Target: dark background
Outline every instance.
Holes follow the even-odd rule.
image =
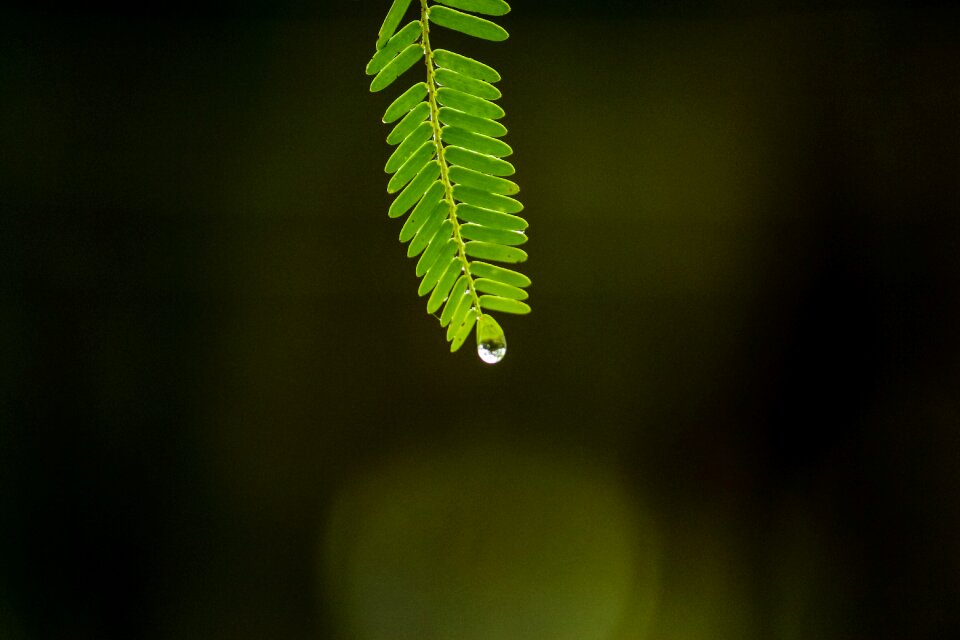
[[[2,640],[150,638],[946,638],[960,632],[960,313],[960,12],[949,3],[763,2],[515,2],[506,44],[477,43],[437,29],[433,40],[497,66],[529,232],[532,316],[502,319],[511,350],[502,365],[484,366],[469,349],[452,356],[422,300],[387,207],[383,110],[402,84],[372,96],[363,70],[388,3],[254,2],[225,11],[202,5],[86,5],[73,11],[7,6],[0,15],[0,631]]]

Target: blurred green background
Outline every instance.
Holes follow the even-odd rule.
[[[225,11],[202,4],[89,5],[70,11],[15,4],[0,16],[0,639],[539,639],[947,638],[960,632],[960,313],[960,13],[952,3],[776,2],[513,2],[506,44],[479,43],[437,30],[435,44],[470,53],[500,69],[510,142],[529,222],[532,316],[503,319],[511,350],[502,364],[490,368],[467,350],[452,357],[423,300],[387,209],[383,110],[397,90],[371,96],[364,73],[387,1],[255,2]]]

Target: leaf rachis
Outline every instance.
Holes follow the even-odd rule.
[[[449,175],[449,167],[445,159],[445,150],[442,140],[437,94],[438,90],[436,84],[433,55],[429,37],[429,9],[427,0],[421,0],[421,12],[422,40],[427,71],[428,101],[431,113],[430,118],[433,129],[433,137],[439,161],[441,180],[444,190],[444,200],[448,203],[449,213],[449,218],[453,225],[453,236],[457,244],[459,258],[464,270],[467,281],[466,288],[466,294],[473,298],[475,309],[480,309],[479,296],[469,269],[470,265],[466,255],[465,245],[460,234],[460,225],[457,218],[453,190]]]

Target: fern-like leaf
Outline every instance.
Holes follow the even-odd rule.
[[[373,77],[370,88],[373,93],[389,87],[422,59],[426,62],[426,76],[402,92],[387,108],[382,122],[393,125],[386,142],[396,147],[385,164],[388,193],[397,194],[387,211],[390,218],[406,217],[398,238],[408,245],[407,256],[418,257],[414,273],[421,279],[417,294],[427,298],[427,313],[438,314],[452,352],[458,350],[475,330],[479,354],[485,362],[499,362],[507,351],[503,329],[490,313],[529,314],[526,289],[531,282],[524,274],[490,262],[513,264],[524,262],[527,222],[520,215],[524,206],[514,198],[520,187],[506,177],[515,174],[514,165],[503,159],[514,151],[502,138],[508,131],[499,120],[506,114],[495,102],[502,94],[494,84],[502,78],[495,69],[470,57],[431,46],[431,26],[435,25],[487,40],[502,41],[509,36],[504,29],[484,16],[504,16],[511,8],[502,0],[420,0],[420,17],[397,30],[411,5],[411,0],[394,0],[379,32],[375,52],[365,71]]]

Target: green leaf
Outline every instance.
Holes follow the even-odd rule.
[[[447,87],[443,87],[437,90],[437,100],[443,105],[481,118],[494,119],[502,118],[505,114],[502,108],[492,102]]]
[[[402,29],[394,35],[384,47],[376,52],[367,65],[365,71],[367,75],[374,75],[380,71],[401,51],[419,38],[422,32],[422,25],[420,21],[414,21],[409,23]]]
[[[433,59],[435,63],[441,67],[447,68],[465,75],[489,82],[498,82],[501,78],[498,72],[491,67],[472,58],[455,53],[442,49],[435,49],[433,52]]]
[[[442,4],[459,9],[495,16],[501,16],[507,14],[511,9],[508,3],[502,0],[437,0]]]
[[[531,309],[529,305],[520,301],[502,297],[489,295],[484,295],[479,298],[480,304],[482,309],[522,315],[530,313]]]
[[[528,241],[528,237],[522,232],[492,228],[471,223],[461,225],[460,230],[461,237],[470,240],[476,240],[511,246],[515,246],[524,244]]]
[[[435,73],[435,79],[440,84],[484,99],[493,100],[499,99],[502,95],[499,89],[489,83],[446,69],[440,68]]]
[[[428,88],[426,82],[419,82],[408,89],[391,103],[388,107],[382,119],[383,123],[391,123],[397,120],[425,98],[428,94]]]
[[[512,263],[517,263],[524,262],[528,257],[525,251],[515,247],[511,247],[479,241],[470,241],[465,244],[465,252],[468,256],[484,260],[491,260],[499,262]]]
[[[465,317],[455,334],[451,343],[450,352],[456,352],[461,347],[470,334],[479,316],[478,310],[471,310]]]
[[[446,340],[451,341],[461,326],[465,318],[473,307],[473,295],[468,293],[459,300],[455,309],[452,314],[449,324],[447,325]]]
[[[463,274],[459,278],[451,290],[440,318],[440,325],[444,327],[448,326],[456,311],[460,304],[464,303],[464,298],[468,299],[472,296],[466,293],[470,280],[469,275]]]
[[[428,15],[430,22],[454,30],[479,38],[492,41],[504,41],[510,36],[506,30],[491,21],[445,7],[433,5],[429,10]]]
[[[440,226],[432,238],[428,247],[418,261],[415,270],[417,277],[422,277],[427,273],[439,256],[443,253],[445,244],[448,240],[452,240],[453,223],[447,218]]]
[[[451,180],[459,184],[473,187],[495,193],[505,195],[513,195],[519,192],[519,186],[515,183],[509,180],[492,176],[459,166],[454,166],[449,169],[448,174]]]
[[[439,120],[445,124],[460,127],[476,133],[493,137],[501,137],[507,133],[506,127],[497,121],[471,115],[458,110],[447,107],[443,107],[439,109]]]
[[[459,278],[462,272],[462,265],[459,258],[454,258],[432,292],[427,304],[427,312],[432,314],[439,310],[457,279]]]
[[[473,282],[477,291],[511,299],[519,300],[523,300],[527,299],[529,294],[523,289],[493,280],[480,278]]]
[[[403,141],[430,113],[430,105],[426,102],[421,102],[404,116],[391,132],[386,139],[388,144],[394,145]]]
[[[420,172],[420,171],[434,156],[436,152],[436,147],[433,141],[429,140],[410,155],[404,163],[391,178],[386,189],[388,193],[394,193],[399,190]]]
[[[413,238],[423,227],[429,219],[431,214],[440,202],[444,191],[444,186],[442,182],[438,180],[431,185],[408,217],[401,229],[399,237],[400,242],[406,243]]]
[[[423,196],[433,181],[437,179],[440,175],[440,166],[438,161],[431,161],[421,169],[414,179],[404,189],[397,197],[391,205],[388,212],[389,217],[394,218],[401,216]]]
[[[387,173],[393,173],[397,171],[410,156],[413,153],[423,144],[430,139],[433,134],[433,128],[430,122],[423,122],[407,136],[404,140],[393,152],[385,165],[384,170]]]
[[[413,257],[419,254],[427,248],[430,243],[443,222],[449,218],[449,203],[442,199],[428,215],[427,220],[408,247],[407,257]]]
[[[459,262],[459,258],[453,257],[456,253],[456,241],[451,237],[447,242],[443,244],[443,251],[424,276],[418,289],[418,295],[423,296],[428,294],[438,283],[443,276],[452,265]]]
[[[370,88],[370,92],[378,92],[392,84],[398,77],[413,66],[424,54],[423,48],[419,43],[415,43],[408,46],[392,60],[376,75],[371,83]]]
[[[469,270],[472,275],[478,278],[486,278],[517,287],[528,287],[531,283],[529,278],[523,274],[503,267],[482,262],[471,262]]]
[[[458,127],[446,126],[441,129],[441,139],[448,144],[495,157],[503,157],[511,155],[513,151],[509,145],[498,139],[474,133]]]
[[[376,45],[377,50],[383,49],[394,34],[395,30],[402,20],[410,4],[411,0],[394,0],[390,7],[378,34]]]
[[[508,230],[519,231],[524,231],[529,224],[521,217],[466,204],[458,204],[456,211],[457,217],[465,221],[478,224],[489,227]]]
[[[480,357],[488,362],[498,361],[502,352],[490,344],[506,344],[501,327],[484,309],[522,314],[530,311],[523,288],[531,283],[525,275],[490,263],[518,263],[527,260],[527,253],[518,247],[528,241],[522,203],[513,198],[521,188],[507,177],[516,173],[513,165],[502,158],[512,155],[512,147],[501,139],[508,131],[498,120],[506,114],[496,103],[502,92],[493,84],[501,79],[497,70],[472,58],[430,46],[431,24],[492,41],[506,40],[508,33],[502,27],[475,14],[494,17],[511,11],[504,0],[422,0],[423,17],[399,28],[412,0],[393,0],[377,40],[377,51],[365,67],[371,77],[370,90],[376,92],[391,86],[423,57],[427,57],[426,82],[417,82],[390,103],[383,116],[383,123],[394,123],[385,140],[394,147],[385,165],[388,192],[396,195],[387,212],[392,219],[407,216],[398,235],[409,257],[419,256],[414,270],[419,279],[418,294],[426,297],[427,312],[437,316],[453,351],[460,348],[472,332],[476,332]]]
[[[523,209],[523,204],[512,198],[486,192],[475,188],[462,185],[456,185],[453,189],[454,198],[459,201],[468,204],[505,213],[520,213]]]
[[[443,151],[447,161],[452,164],[462,166],[483,173],[499,176],[507,176],[515,174],[515,169],[512,164],[507,161],[454,146],[450,146]]]

